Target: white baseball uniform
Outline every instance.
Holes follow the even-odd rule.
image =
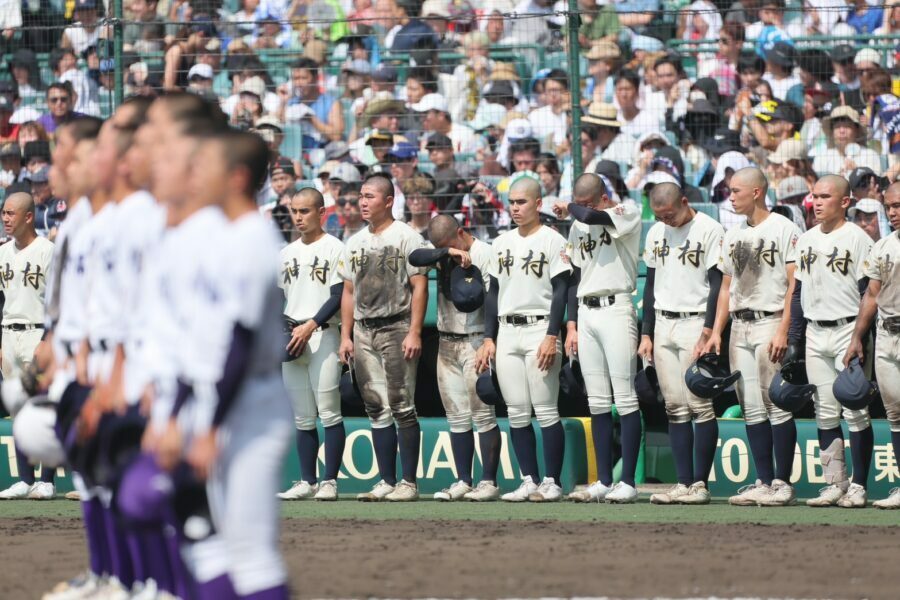
[[[84,231],[85,240],[88,245],[84,264],[87,280],[85,315],[86,335],[91,350],[88,363],[88,376],[92,382],[108,380],[112,370],[115,344],[121,341],[124,326],[121,322],[119,305],[120,301],[119,292],[115,277],[119,254],[116,242],[118,238],[116,234],[118,204],[108,201],[86,225]]]
[[[719,269],[732,278],[730,286],[730,310],[733,316],[740,311],[753,311],[754,320],[733,319],[730,342],[730,365],[732,370],[739,370],[742,374],[735,387],[746,424],[751,425],[768,420],[774,425],[789,420],[793,415],[774,406],[768,398],[768,388],[776,371],[780,369],[780,364],[772,363],[768,356],[768,345],[774,337],[780,324],[788,288],[787,265],[797,260],[796,243],[801,232],[791,220],[772,212],[762,223],[752,226],[745,222],[727,231],[724,238]]]
[[[578,356],[585,383],[591,415],[611,412],[614,399],[619,414],[624,415],[637,411],[639,407],[634,387],[638,333],[636,315],[631,298],[636,286],[637,268],[641,230],[641,214],[633,203],[622,203],[604,210],[615,226],[590,225],[574,221],[570,231],[567,250],[573,266],[581,269],[581,277],[578,287]]]
[[[708,270],[718,265],[725,228],[704,213],[697,212],[691,221],[677,228],[658,222],[648,232],[644,252],[644,261],[648,268],[654,268],[654,294],[655,324],[653,340],[653,358],[669,421],[673,423],[704,422],[715,418],[712,400],[698,398],[687,389],[684,378],[693,361],[693,350],[702,333],[710,290]]]
[[[873,244],[871,238],[857,225],[847,222],[831,233],[824,233],[820,224],[801,235],[797,243],[799,267],[795,272],[796,279],[801,282],[801,302],[804,316],[808,322],[806,333],[806,369],[809,382],[816,386],[815,403],[817,428],[827,430],[839,427],[842,410],[832,391],[832,386],[840,371],[844,369],[843,360],[855,326],[853,322],[859,310],[860,298],[858,281],[864,277],[864,262]],[[860,431],[870,426],[868,408],[857,411],[842,409],[850,431]]]
[[[490,263],[490,275],[499,281],[498,305],[499,329],[496,342],[496,372],[502,395],[507,405],[510,425],[519,428],[531,426],[532,408],[541,427],[549,427],[559,421],[558,402],[559,375],[561,356],[558,347],[556,359],[548,371],[541,371],[537,365],[537,352],[547,333],[552,300],[552,277],[571,271],[564,237],[543,224],[529,236],[523,237],[518,229],[503,233],[492,243],[493,259]],[[521,326],[507,321],[516,317],[527,322]]]
[[[42,237],[37,237],[24,248],[18,248],[14,239],[0,246],[0,289],[5,297],[2,318],[2,373],[5,380],[17,375],[25,364],[32,362],[35,350],[44,333],[45,289],[54,249],[53,243]]]
[[[341,367],[337,352],[340,345],[339,312],[329,321],[314,331],[301,355],[294,360],[281,365],[284,382],[293,404],[296,427],[301,430],[312,430],[316,428],[316,417],[320,417],[325,428],[342,423],[339,387]],[[343,243],[332,235],[326,234],[308,245],[298,239],[281,250],[281,276],[278,280],[286,299],[284,314],[295,321],[302,323],[314,317],[329,298],[332,286],[342,283],[338,267],[344,251]]]
[[[89,247],[86,227],[93,217],[92,205],[87,197],[82,197],[70,211],[58,230],[56,249],[60,252],[65,251],[65,255],[59,257],[58,292],[52,290],[47,293],[48,299],[59,303],[54,330],[54,353],[59,364],[65,361],[77,350],[76,346],[85,336],[85,301],[87,290],[87,281],[85,269],[86,254]],[[73,369],[70,375],[75,374]]]

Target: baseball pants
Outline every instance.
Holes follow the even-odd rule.
[[[876,338],[875,349],[875,371],[890,427],[892,432],[900,432],[900,333],[889,333],[879,325]]]
[[[809,382],[816,386],[816,393],[814,397],[817,427],[822,430],[830,430],[839,427],[842,414],[847,421],[849,430],[855,432],[863,431],[871,425],[868,409],[852,410],[843,408],[833,395],[832,387],[840,371],[844,369],[843,360],[855,326],[853,322],[837,327],[822,327],[810,322],[806,331],[806,368]]]
[[[296,429],[309,431],[315,429],[317,416],[321,419],[324,427],[330,427],[342,423],[339,386],[341,374],[341,365],[337,353],[340,343],[340,334],[335,326],[313,333],[302,354],[293,361],[282,363],[282,374],[285,387],[292,402],[295,419]]]
[[[403,355],[402,343],[409,330],[410,322],[408,318],[376,329],[369,329],[358,323],[354,326],[354,364],[366,412],[373,428],[383,428],[391,426],[395,423],[401,428],[413,426],[418,423],[414,399],[418,359],[406,360]]]
[[[585,383],[591,415],[610,413],[614,401],[620,415],[627,415],[640,409],[634,387],[637,364],[636,352],[638,336],[637,319],[629,294],[616,295],[616,303],[607,307],[591,308],[581,305],[578,312],[578,356]]]
[[[768,356],[768,346],[777,331],[781,320],[781,316],[773,316],[754,321],[733,320],[730,341],[730,365],[732,370],[740,370],[742,377],[734,384],[746,425],[753,425],[769,420],[774,426],[792,419],[792,413],[777,408],[770,400],[768,393],[769,386],[774,375],[781,367],[781,363],[772,363]]]
[[[503,397],[507,405],[510,426],[516,428],[531,427],[532,408],[541,427],[549,427],[559,422],[558,400],[559,380],[559,373],[561,366],[561,347],[558,340],[556,357],[549,371],[541,371],[537,364],[537,351],[546,336],[547,326],[546,321],[539,321],[532,324],[517,326],[501,322],[497,339],[495,362],[498,380]]]
[[[464,433],[472,430],[473,425],[478,432],[488,431],[497,425],[494,407],[484,404],[476,394],[476,383],[478,376],[475,367],[476,353],[483,340],[483,333],[470,335],[467,340],[440,338],[437,361],[437,383],[451,432],[456,433]]]
[[[0,338],[0,345],[2,345],[2,375],[5,380],[17,376],[25,365],[32,362],[34,358],[34,353],[44,333],[44,329],[35,329],[23,331],[14,331],[3,327],[2,332],[2,338]]]
[[[670,319],[657,312],[653,349],[654,362],[669,422],[674,423],[688,423],[694,420],[699,423],[709,421],[715,418],[712,399],[701,399],[690,392],[685,383],[685,374],[693,363],[693,350],[702,333],[705,317],[699,316],[676,319]]]

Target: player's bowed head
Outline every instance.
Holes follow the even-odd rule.
[[[694,212],[680,187],[674,183],[664,182],[654,186],[650,193],[650,206],[657,220],[670,227],[676,228],[685,225],[693,218]]]

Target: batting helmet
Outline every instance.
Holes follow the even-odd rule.
[[[816,387],[808,382],[806,371],[805,360],[799,359],[784,364],[781,369],[774,375],[768,390],[770,400],[776,407],[789,412],[796,412],[802,409],[812,398],[816,391]]]
[[[736,382],[742,376],[739,370],[730,373],[719,364],[719,356],[714,353],[708,353],[700,356],[697,360],[688,370],[685,375],[685,382],[689,390],[695,395],[701,398],[712,399],[719,395]]]
[[[113,488],[117,487],[125,468],[131,463],[140,452],[141,441],[146,424],[146,419],[139,413],[138,406],[133,406],[123,415],[111,415],[112,418],[102,421],[104,427],[98,432],[99,442],[99,451],[94,471],[97,481],[104,483],[108,487]]]
[[[560,380],[561,386],[571,399],[578,401],[582,401],[587,398],[586,388],[579,361],[575,357],[570,357],[566,364],[562,366],[560,373]]]
[[[634,382],[635,389],[639,402],[650,405],[660,404],[661,400],[660,387],[657,373],[654,365],[648,365],[636,374]]]
[[[833,384],[832,390],[835,397],[842,406],[851,410],[861,410],[865,408],[881,395],[877,383],[868,379],[858,358],[854,358],[844,370],[840,372]]]
[[[284,315],[283,320],[282,336],[283,340],[283,348],[284,350],[282,358],[282,362],[293,362],[297,357],[293,356],[288,352],[287,347],[292,338],[294,328],[300,324],[296,321]]]
[[[341,376],[339,384],[340,397],[343,402],[351,406],[363,406],[363,400],[358,384],[355,371],[352,360],[348,367]]]
[[[494,367],[490,367],[480,374],[476,382],[476,392],[480,399],[487,405],[493,406],[503,401],[501,390]]]
[[[452,270],[450,276],[451,301],[458,310],[465,313],[470,313],[476,311],[483,305],[485,296],[483,275],[479,268],[473,265],[467,268],[457,265]]]
[[[182,463],[173,471],[174,495],[172,499],[174,511],[182,533],[186,538],[194,542],[201,541],[212,535],[215,531],[208,500],[206,483],[197,478],[191,466],[186,463]]]
[[[119,514],[129,522],[140,525],[149,525],[162,523],[166,515],[166,507],[170,505],[174,491],[174,485],[170,474],[161,469],[152,455],[140,453],[125,470],[121,478],[115,500],[115,505]]]
[[[65,462],[66,456],[62,445],[54,429],[56,421],[56,406],[44,397],[38,397],[25,404],[18,412],[13,421],[13,434],[17,448],[33,461],[41,464],[46,468],[56,468]]]

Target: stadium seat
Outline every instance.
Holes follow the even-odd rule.
[[[650,220],[642,220],[642,229],[640,243],[640,248],[644,248],[647,236],[651,227],[656,223],[656,221]]]
[[[706,202],[692,205],[694,209],[705,214],[718,221],[719,217],[719,209],[717,204],[713,203]]]

